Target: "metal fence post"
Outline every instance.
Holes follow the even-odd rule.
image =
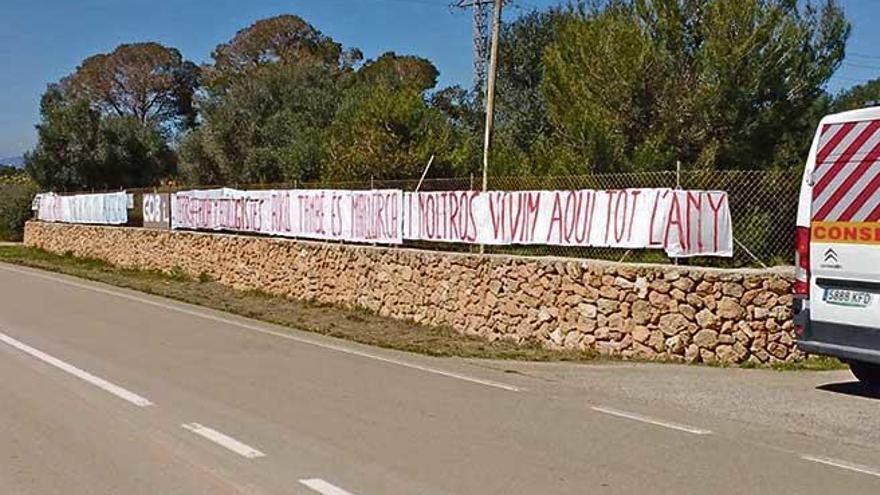
[[[675,189],[680,191],[681,187],[681,161],[676,159],[676,184]],[[673,262],[675,266],[679,265],[679,257],[673,257]]]
[[[676,164],[676,189],[681,189],[681,161],[677,159]]]

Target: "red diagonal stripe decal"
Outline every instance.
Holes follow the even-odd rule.
[[[878,173],[866,186],[865,188],[849,207],[836,219],[833,221],[850,221],[852,218],[861,208],[880,188],[880,173]]]
[[[844,167],[860,149],[869,138],[880,129],[880,121],[872,121],[834,161],[832,166],[824,172],[814,188],[814,198],[818,197],[840,172]],[[849,177],[846,182],[851,182],[853,177]],[[841,190],[835,191],[835,196]],[[819,166],[819,161],[816,165]]]
[[[816,164],[818,166],[824,163],[828,156],[834,149],[849,133],[855,126],[856,122],[849,122],[840,126],[836,133],[827,141],[822,146],[817,155]]]
[[[840,216],[839,221],[849,221],[876,192],[880,186],[880,173],[878,173],[866,186],[862,192],[860,193]],[[867,172],[871,167],[880,157],[880,143],[878,143],[866,156],[859,165],[853,175],[858,177]]]
[[[867,222],[877,222],[880,218],[880,204],[878,204],[871,213],[867,216],[866,221]]]

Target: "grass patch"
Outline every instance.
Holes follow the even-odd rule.
[[[849,369],[848,365],[833,357],[823,356],[809,356],[806,360],[792,363],[787,362],[771,364],[771,368],[778,371],[827,371]]]
[[[783,372],[798,371],[826,371],[843,370],[849,368],[847,364],[833,357],[810,355],[804,361],[792,362],[778,362],[767,364],[757,364],[749,361],[736,365],[715,364],[715,366],[722,367],[729,367],[733,366],[745,369],[770,369]]]
[[[0,246],[0,261],[60,273],[182,301],[276,324],[287,327],[345,339],[365,344],[433,356],[536,361],[589,361],[596,357],[595,353],[575,351],[551,351],[535,343],[524,346],[505,341],[488,342],[482,338],[467,336],[445,327],[432,327],[381,317],[366,311],[346,309],[321,304],[296,301],[258,291],[239,291],[211,280],[206,274],[190,278],[179,266],[165,272],[119,268],[98,259],[75,257],[70,252],[60,255],[37,249],[20,246]]]

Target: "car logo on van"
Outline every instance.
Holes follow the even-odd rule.
[[[838,261],[838,257],[837,253],[832,249],[834,248],[829,248],[825,253],[824,260],[826,263],[831,262],[837,263]]]
[[[824,268],[830,268],[837,269],[841,268],[838,255],[833,248],[830,248],[825,251],[824,256],[824,261],[821,267]]]

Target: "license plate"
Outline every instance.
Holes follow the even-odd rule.
[[[823,300],[829,304],[854,307],[866,307],[872,302],[872,293],[842,289],[826,289],[824,295]]]

